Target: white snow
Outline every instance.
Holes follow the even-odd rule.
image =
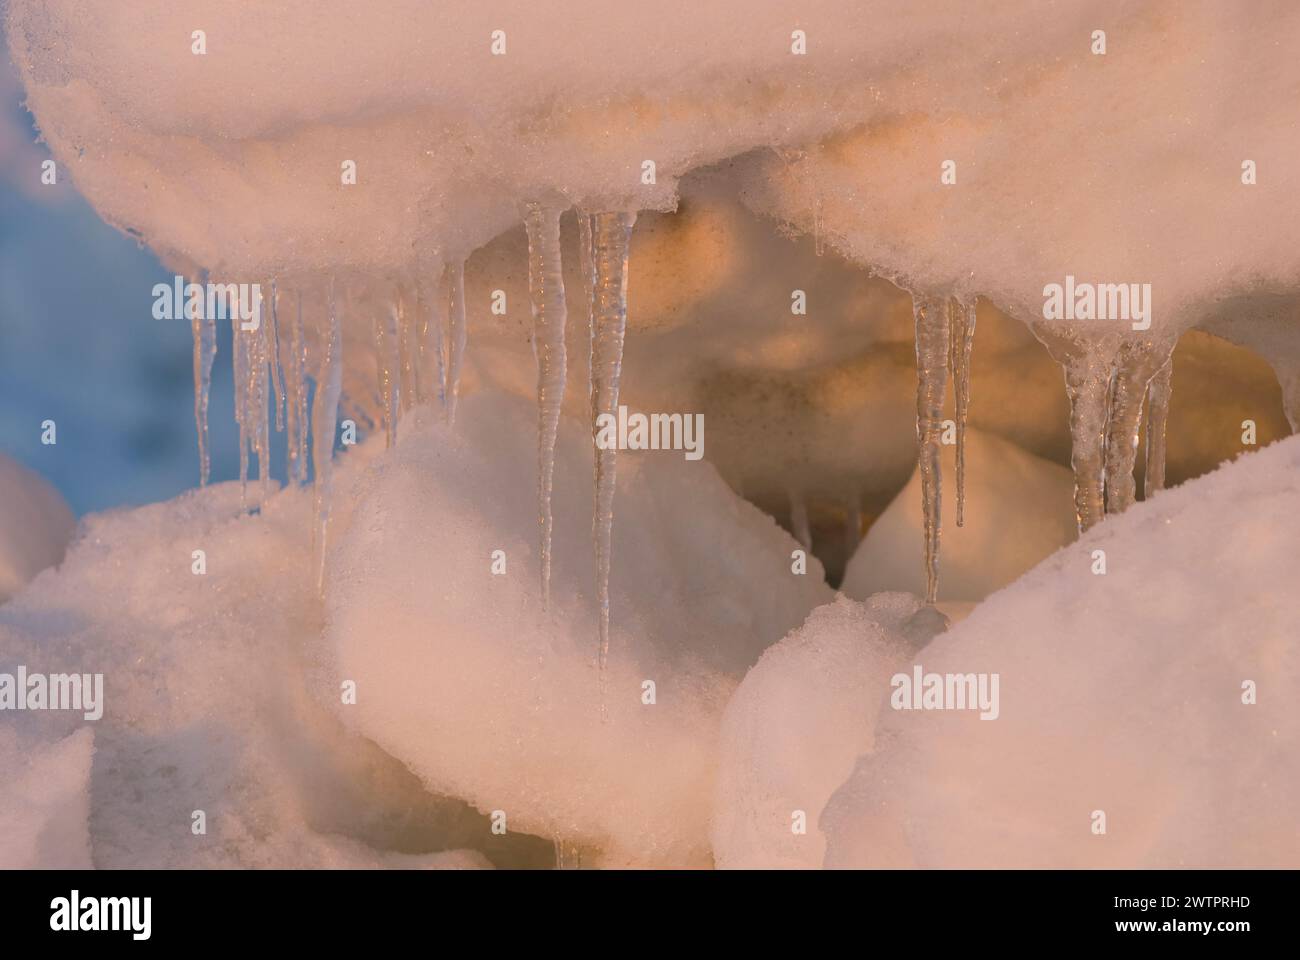
[[[814,610],[805,623],[765,653],[730,699],[723,718],[721,756],[711,832],[715,864],[722,869],[818,868],[822,865],[826,843],[817,821],[827,800],[852,770],[857,757],[873,748],[877,715],[889,692],[889,676],[945,624],[944,618],[911,594],[878,594],[863,605],[842,596]]]
[[[1293,627],[1300,615],[1293,557],[1300,526],[1296,509],[1300,440],[1291,438],[1173,489],[1108,520],[975,609],[969,617],[917,653],[925,672],[1000,674],[1000,716],[991,722],[965,711],[883,711],[876,730],[877,750],[865,754],[828,805],[821,822],[828,839],[826,866],[1065,867],[1294,867],[1300,859],[1296,804],[1300,791],[1300,651]],[[1105,550],[1107,573],[1094,575],[1095,550]],[[1105,835],[1093,834],[1094,811],[1105,812]],[[1258,703],[1243,703],[1245,682],[1256,685]]]
[[[93,731],[85,726],[59,741],[37,749],[21,742],[16,730],[0,726],[0,768],[6,772],[0,780],[0,869],[87,869],[92,867],[88,818],[90,810],[89,783],[94,746]]]
[[[707,463],[686,461],[678,451],[620,454],[611,581],[611,639],[604,707],[595,665],[599,638],[591,532],[592,452],[586,429],[563,420],[556,450],[554,554],[549,611],[544,611],[539,593],[533,465],[537,441],[531,407],[517,399],[478,393],[462,401],[454,432],[437,422],[410,429],[359,492],[327,581],[326,644],[335,657],[334,676],[357,683],[358,702],[339,711],[345,722],[409,765],[429,786],[467,799],[482,811],[504,810],[510,827],[599,848],[606,864],[708,864],[708,828],[721,713],[733,688],[763,650],[831,596],[814,559],[806,575],[791,574],[792,539],[769,518],[734,496]],[[505,574],[491,573],[495,550],[505,551]],[[655,704],[644,703],[644,682],[654,682]]]

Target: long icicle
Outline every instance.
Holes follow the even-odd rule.
[[[193,346],[194,404],[200,466],[200,487],[206,486],[210,477],[210,454],[208,416],[212,369],[217,349],[215,319],[206,309],[206,305],[202,298],[192,304],[187,296],[185,303],[191,318]]]
[[[595,426],[602,416],[617,418],[627,316],[629,239],[637,214],[625,212],[601,212],[590,219],[592,278],[590,338],[591,390],[593,441],[601,435]],[[599,617],[599,641],[598,664],[603,679],[608,659],[610,607],[609,584],[611,561],[613,509],[616,482],[617,444],[595,443],[595,502],[593,533],[597,575],[596,587]]]
[[[951,379],[953,383],[956,432],[956,525],[961,528],[964,523],[965,485],[965,442],[970,400],[970,369],[976,323],[976,306],[974,300],[969,304],[963,304],[955,300],[949,300],[950,339],[949,359]]]
[[[1148,403],[1146,434],[1147,441],[1145,468],[1144,499],[1165,488],[1166,458],[1166,431],[1172,384],[1173,363],[1171,358],[1155,373],[1147,387]]]
[[[387,447],[391,448],[395,443],[398,407],[397,402],[398,386],[396,380],[398,375],[395,365],[397,331],[396,304],[391,304],[384,307],[374,318],[374,341],[377,371],[381,398],[383,423]]]
[[[459,387],[463,361],[467,340],[467,325],[464,288],[464,260],[457,260],[447,266],[448,300],[448,324],[446,410],[448,424],[454,424],[459,393]]]
[[[526,205],[530,296],[534,321],[533,346],[537,364],[538,434],[538,505],[540,536],[541,586],[543,607],[549,607],[553,518],[551,505],[556,442],[566,378],[565,330],[566,307],[560,246],[560,211],[558,207],[532,202]]]
[[[270,419],[268,409],[270,394],[268,387],[268,376],[272,376],[271,367],[270,324],[265,314],[260,290],[254,297],[255,308],[254,316],[257,326],[251,333],[253,346],[256,356],[250,383],[250,404],[254,412],[256,452],[258,459],[259,483],[261,490],[260,503],[265,503],[270,494]]]
[[[1111,333],[1085,337],[1039,321],[1030,328],[1063,369],[1067,395],[1070,405],[1071,460],[1074,480],[1077,527],[1081,533],[1101,521],[1104,515],[1105,441],[1112,364],[1117,348],[1117,340]]]
[[[337,423],[338,404],[342,388],[342,345],[341,326],[334,297],[333,280],[331,280],[328,304],[329,332],[317,378],[317,384],[313,407],[312,447],[315,476],[314,495],[315,520],[313,542],[317,592],[323,595],[333,464],[332,459]]]
[[[948,376],[950,337],[946,303],[941,299],[913,297],[917,375],[917,422],[918,460],[922,483],[927,603],[933,604],[937,599],[942,483],[941,438],[943,409]]]
[[[275,430],[282,433],[285,429],[285,387],[283,365],[281,361],[280,338],[280,327],[278,313],[278,285],[276,277],[271,279],[271,325],[269,333],[271,351],[270,355],[271,373],[275,405]]]
[[[229,311],[232,330],[232,369],[235,416],[238,427],[239,443],[239,477],[241,488],[241,509],[246,508],[249,465],[248,453],[251,440],[250,434],[251,426],[248,399],[248,370],[250,365],[248,340],[241,330],[238,309]]]
[[[295,296],[297,312],[288,314],[285,326],[288,330],[286,349],[282,350],[285,402],[287,475],[291,486],[305,483],[307,471],[305,445],[308,428],[305,411],[307,387],[305,373],[302,333],[302,299],[300,293]]]
[[[1143,403],[1150,380],[1168,360],[1172,351],[1172,342],[1151,339],[1125,340],[1119,351],[1114,376],[1106,438],[1106,513],[1119,513],[1131,506],[1136,498],[1136,484],[1134,473]]]

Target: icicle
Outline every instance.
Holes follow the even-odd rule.
[[[268,411],[269,395],[267,383],[271,368],[270,325],[263,315],[260,291],[255,294],[254,311],[257,327],[250,333],[253,362],[250,384],[250,404],[254,414],[255,435],[262,503],[268,499],[270,491],[270,419]]]
[[[791,532],[798,543],[807,551],[811,550],[812,538],[805,498],[801,492],[792,489],[788,491],[790,514]]]
[[[374,340],[382,408],[382,415],[387,447],[391,448],[395,444],[396,433],[398,385],[396,381],[398,375],[397,366],[397,335],[398,325],[395,305],[391,304],[374,317]]]
[[[1106,513],[1118,513],[1128,508],[1136,499],[1135,465],[1143,403],[1148,384],[1158,369],[1167,363],[1172,351],[1172,342],[1151,339],[1131,340],[1121,343],[1114,374],[1110,408],[1106,434]]]
[[[1103,497],[1105,466],[1105,439],[1112,364],[1118,341],[1115,335],[1106,333],[1087,338],[1040,322],[1030,328],[1063,369],[1067,396],[1070,404],[1071,462],[1074,475],[1076,515],[1079,531],[1085,531],[1103,519]]]
[[[297,304],[296,314],[290,314],[281,330],[287,330],[287,343],[281,352],[285,418],[287,475],[290,485],[296,485],[306,481],[306,466],[304,448],[307,430],[305,409],[306,401],[306,383],[302,340],[301,293],[295,297]]]
[[[447,266],[449,335],[447,347],[447,372],[446,407],[448,423],[454,423],[456,411],[463,358],[467,340],[467,325],[464,292],[464,261],[457,261]]]
[[[956,525],[961,528],[964,524],[965,452],[965,440],[969,409],[970,387],[970,367],[976,323],[976,307],[974,302],[965,305],[951,299],[948,306],[950,330],[949,365],[950,375],[953,383],[956,432]]]
[[[1145,470],[1144,500],[1165,487],[1166,447],[1166,433],[1173,367],[1172,354],[1170,358],[1153,376],[1147,387],[1148,403],[1146,434],[1147,440]]]
[[[248,407],[248,369],[250,365],[247,339],[241,334],[238,310],[230,311],[232,334],[232,370],[235,413],[239,437],[239,476],[241,487],[241,508],[246,507],[248,470],[249,466],[248,459],[251,425]]]
[[[580,271],[583,279],[588,326],[594,337],[594,302],[595,268],[593,260],[592,215],[586,211],[576,210],[579,232],[579,248]],[[593,364],[594,360],[594,340],[591,345],[593,349],[588,351],[588,396],[589,408],[592,412],[592,429],[595,430],[595,388]]]
[[[275,430],[282,433],[285,429],[285,385],[280,350],[280,338],[278,312],[278,294],[277,281],[274,277],[271,282],[271,326],[269,331],[271,347],[270,362],[275,404]]]
[[[404,292],[399,290],[397,300],[397,315],[399,338],[401,401],[401,409],[404,414],[420,401],[419,366],[417,361],[418,349],[415,340],[414,320],[411,311],[406,310],[406,300]]]
[[[342,387],[342,344],[341,327],[334,299],[332,280],[328,308],[330,328],[320,367],[317,373],[317,384],[312,413],[312,452],[315,475],[314,502],[315,521],[313,543],[318,593],[323,593],[332,475],[332,459],[337,421],[338,406]]]
[[[560,247],[559,208],[533,202],[526,205],[526,227],[528,236],[529,283],[534,323],[533,342],[538,374],[538,440],[539,474],[538,485],[542,594],[543,606],[549,606],[551,559],[552,518],[551,501],[555,449],[566,377],[565,331],[566,308]]]
[[[948,375],[950,337],[946,304],[943,300],[913,296],[917,372],[917,424],[918,460],[922,482],[925,560],[927,585],[926,600],[932,605],[937,598],[942,483],[941,438],[943,409]]]
[[[428,373],[429,388],[435,391],[439,405],[446,409],[446,364],[444,342],[444,333],[447,299],[444,295],[442,280],[433,281],[433,291],[429,291],[427,282],[420,284],[417,300],[421,317],[418,336],[421,361]],[[425,382],[421,376],[421,384]]]
[[[210,453],[208,423],[208,412],[211,383],[211,374],[217,349],[215,321],[206,309],[206,304],[194,304],[192,309],[187,299],[185,308],[190,309],[193,341],[194,405],[200,464],[200,486],[206,486],[210,477]]]
[[[596,424],[601,415],[617,416],[627,314],[629,239],[637,214],[624,212],[603,212],[594,215],[588,222],[590,270],[584,269],[584,276],[593,278],[590,294],[590,334],[591,404],[593,440],[598,436]],[[595,443],[595,503],[593,533],[597,575],[596,590],[599,615],[599,644],[598,663],[603,678],[608,655],[610,607],[609,586],[617,457],[617,446]]]

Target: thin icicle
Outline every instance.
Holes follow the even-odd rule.
[[[449,336],[447,347],[448,358],[447,363],[446,410],[448,423],[454,423],[458,398],[463,359],[467,340],[467,326],[464,289],[464,261],[457,261],[447,266]]]
[[[194,404],[200,466],[200,486],[206,486],[210,477],[210,454],[208,416],[212,369],[217,349],[215,321],[206,309],[206,304],[202,302],[191,304],[187,299],[186,306],[189,311],[192,326],[193,350]]]
[[[964,523],[965,483],[965,442],[970,400],[970,367],[976,323],[976,307],[974,301],[967,305],[951,299],[949,305],[950,338],[949,359],[950,374],[953,383],[956,432],[956,525],[961,528]]]
[[[802,492],[795,490],[789,490],[788,495],[790,510],[791,533],[806,552],[811,550],[812,538],[806,502]]]
[[[1165,488],[1166,448],[1166,430],[1172,385],[1173,362],[1171,353],[1170,359],[1155,373],[1147,387],[1148,403],[1146,434],[1147,440],[1145,470],[1144,499]]]
[[[247,482],[249,469],[248,454],[251,441],[251,425],[248,400],[249,354],[247,338],[241,334],[238,310],[230,312],[232,332],[232,369],[235,412],[239,441],[239,478],[241,486],[241,508],[246,507],[247,493]]]
[[[576,210],[579,233],[579,250],[580,270],[582,277],[588,327],[594,334],[594,300],[595,270],[593,258],[592,215],[584,210]],[[592,412],[592,429],[595,430],[595,387],[593,366],[594,350],[588,350],[588,396],[589,408]]]
[[[320,366],[316,376],[317,384],[312,413],[312,452],[315,475],[314,500],[315,521],[313,543],[317,591],[323,595],[326,550],[328,538],[332,473],[332,459],[337,421],[338,406],[342,388],[342,344],[341,327],[334,299],[333,284],[331,280],[328,308],[330,328]]]
[[[398,407],[397,402],[399,387],[397,383],[397,344],[398,328],[395,304],[391,304],[374,317],[374,342],[383,420],[387,447],[391,448],[395,444]]]
[[[262,299],[259,291],[255,295],[254,314],[257,324],[256,330],[250,331],[254,360],[250,385],[250,405],[254,413],[256,452],[258,460],[259,480],[261,488],[261,502],[265,503],[270,493],[270,430],[268,377],[272,376],[271,363],[270,325],[264,315]]]
[[[917,424],[918,460],[922,483],[927,603],[933,604],[937,598],[939,551],[941,524],[942,471],[941,450],[942,417],[949,369],[950,336],[946,302],[941,299],[913,297],[917,372]]]
[[[560,246],[560,211],[558,207],[533,202],[526,205],[526,227],[528,236],[529,284],[534,323],[533,342],[538,374],[538,501],[541,565],[541,584],[543,607],[549,606],[551,565],[552,515],[551,503],[555,449],[566,378],[565,329],[566,307]]]
[[[422,364],[427,372],[427,382],[425,376],[421,376],[421,384],[428,383],[428,389],[436,393],[437,402],[446,411],[446,401],[445,319],[447,300],[443,289],[444,279],[433,280],[431,291],[427,280],[420,284],[417,300],[420,317],[418,338]]]
[[[271,282],[271,324],[269,333],[271,350],[270,363],[275,405],[275,430],[282,433],[285,429],[285,390],[284,375],[281,360],[278,309],[278,288],[277,281],[274,277]]]
[[[1123,342],[1118,353],[1111,393],[1111,403],[1106,434],[1106,513],[1119,513],[1131,506],[1136,498],[1136,484],[1134,473],[1143,403],[1148,384],[1158,369],[1167,362],[1172,351],[1172,343],[1150,339],[1135,340],[1131,339]]]
[[[625,212],[601,212],[590,219],[590,272],[583,275],[592,277],[590,323],[591,407],[594,441],[600,436],[596,425],[601,416],[617,417],[627,315],[629,239],[637,214]],[[616,482],[617,444],[595,442],[595,506],[593,522],[593,536],[597,575],[596,589],[599,615],[599,641],[598,664],[603,678],[608,655],[610,610],[609,581],[611,563],[613,508]]]
[[[1103,333],[1087,337],[1039,322],[1032,327],[1033,332],[1063,369],[1067,395],[1070,405],[1071,461],[1074,477],[1076,516],[1079,531],[1083,532],[1102,520],[1104,515],[1105,441],[1112,362],[1119,342],[1113,334]]]
[[[285,397],[286,445],[287,476],[291,485],[304,484],[307,474],[307,468],[305,448],[308,426],[306,412],[307,389],[302,331],[302,297],[298,293],[295,313],[290,313],[284,326],[288,332],[285,349],[281,351]]]
[[[413,312],[407,309],[405,292],[399,289],[396,306],[399,336],[399,341],[401,401],[400,405],[403,415],[420,401],[418,351]]]

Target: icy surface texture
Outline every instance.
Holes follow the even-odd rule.
[[[940,601],[977,601],[1008,584],[1075,537],[1075,523],[1071,505],[1071,476],[1068,470],[1026,452],[1002,438],[969,429],[966,438],[969,466],[965,524],[957,528],[953,498],[943,498],[943,557],[938,596]],[[919,467],[905,488],[871,526],[848,565],[841,589],[849,596],[864,600],[879,591],[900,590],[924,594],[926,582],[923,562],[922,516],[915,507],[922,493]],[[942,445],[944,475],[953,476],[956,445]]]
[[[840,595],[833,603],[817,608],[803,625],[765,652],[732,696],[723,715],[720,765],[711,833],[715,864],[724,869],[820,868],[825,851],[825,839],[817,823],[825,802],[852,770],[857,757],[873,748],[877,714],[889,695],[889,678],[933,633],[943,629],[943,617],[911,594],[878,594],[863,605]]]
[[[1300,440],[1291,438],[1157,496],[1096,528],[996,595],[916,655],[926,672],[1000,674],[1000,715],[990,722],[971,711],[882,711],[874,752],[866,754],[828,805],[821,824],[828,838],[826,866],[1142,867],[1293,866],[1300,862],[1300,842],[1295,829],[1295,799],[1300,788],[1300,651],[1293,628],[1300,611],[1290,559],[1300,530],[1297,512]],[[1105,550],[1107,574],[1094,574],[1096,550]],[[1104,811],[1106,833],[1093,834],[1094,811]],[[1247,680],[1257,687],[1257,703],[1243,703]]]
[[[0,548],[0,603],[14,595],[40,571],[59,562],[74,531],[75,522],[71,512],[61,496],[43,478],[4,455],[0,455]]]
[[[526,401],[481,392],[463,399],[454,431],[439,423],[412,427],[361,490],[347,532],[341,535],[327,586],[326,640],[338,678],[357,681],[358,703],[340,708],[342,720],[412,768],[430,787],[464,798],[483,811],[505,810],[509,828],[595,847],[603,864],[706,865],[720,716],[734,686],[764,649],[831,597],[814,560],[806,576],[791,574],[792,539],[763,514],[734,496],[706,462],[686,462],[678,452],[621,454],[617,478],[619,541],[629,545],[611,569],[610,592],[614,604],[604,722],[597,676],[595,570],[590,546],[592,449],[586,424],[563,420],[556,448],[554,499],[554,561],[549,612],[543,610],[537,581],[532,462],[536,436]],[[492,574],[496,550],[504,551],[505,573]],[[646,681],[654,682],[654,704],[645,703]]]

